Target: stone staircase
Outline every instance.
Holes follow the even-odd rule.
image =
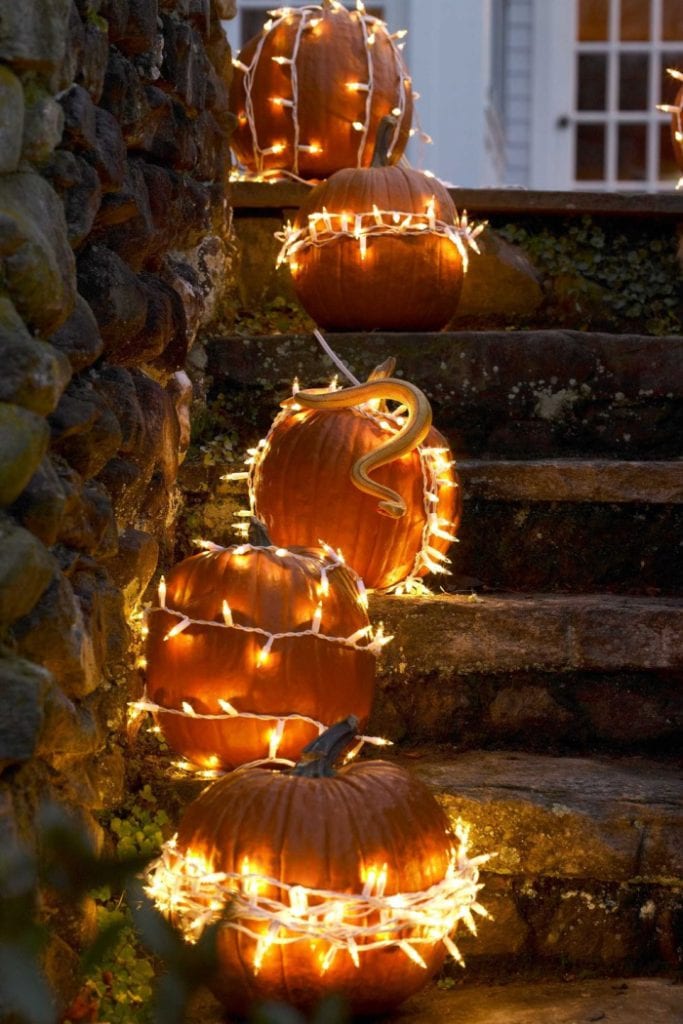
[[[396,636],[383,658],[372,729],[396,741],[393,754],[429,782],[452,816],[470,822],[474,851],[497,850],[486,872],[483,900],[492,913],[476,940],[462,936],[466,986],[480,979],[598,976],[643,973],[666,977],[680,968],[683,909],[683,787],[679,771],[683,649],[683,339],[543,331],[410,335],[330,335],[330,343],[359,378],[388,355],[396,356],[400,373],[426,390],[436,421],[456,452],[465,500],[460,542],[452,551],[453,576],[429,581],[433,597],[372,597],[371,614]],[[217,339],[209,345],[207,372],[213,381],[213,396],[244,430],[232,448],[246,447],[262,436],[295,374],[306,387],[330,377],[315,342],[308,335]],[[245,498],[218,478],[238,466],[219,460],[211,467],[186,466],[183,483],[198,526],[220,542],[230,542],[231,513]],[[442,986],[464,984],[454,966],[451,979],[423,998],[416,1020],[454,1019],[464,1004]],[[501,1015],[500,1021],[602,1020],[602,1016],[565,1016]]]

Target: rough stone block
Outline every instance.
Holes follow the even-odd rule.
[[[148,189],[144,172],[140,160],[129,160],[126,165],[124,181],[121,190],[106,196],[96,227],[96,238],[123,259],[132,270],[139,272],[150,261],[154,262],[163,246],[162,235],[153,222]],[[175,220],[175,212],[167,206],[167,215],[170,220]]]
[[[82,296],[77,294],[73,312],[60,328],[50,338],[50,343],[67,357],[74,373],[81,371],[96,361],[102,353],[104,346],[95,317],[89,304]]]
[[[161,70],[163,78],[159,85],[172,91],[175,96],[179,97],[186,108],[195,113],[202,111],[206,103],[206,83],[209,67],[209,62],[200,37],[191,25],[162,14],[164,41],[163,62]]]
[[[149,206],[155,229],[156,265],[160,266],[169,249],[185,250],[197,245],[210,231],[210,192],[206,187],[192,179],[154,164],[144,162],[141,169],[147,186]]]
[[[158,559],[159,547],[158,543],[153,537],[146,533],[128,526],[120,535],[118,552],[115,557],[106,560],[105,565],[114,583],[122,592],[126,614],[129,615],[134,611],[142,597],[156,569]]]
[[[0,401],[13,403],[45,416],[54,409],[71,377],[71,367],[65,356],[47,343],[23,336],[18,332],[13,339],[0,337],[0,365],[4,368],[0,380]]]
[[[73,249],[78,249],[90,233],[102,201],[102,190],[99,178],[95,170],[87,160],[69,151],[60,150],[55,153],[47,170],[47,174],[64,203],[69,242]]]
[[[178,171],[193,172],[199,157],[194,121],[188,115],[180,103],[168,97],[159,89],[148,87],[147,93],[158,121],[156,129],[151,139],[144,147],[152,160],[162,165]]]
[[[215,115],[209,111],[203,111],[195,120],[194,129],[198,155],[195,173],[200,180],[208,182],[222,180],[231,162],[229,150],[229,133],[221,124]]]
[[[44,726],[36,752],[41,758],[58,770],[74,770],[74,762],[80,761],[96,752],[102,744],[102,729],[92,709],[83,702],[75,703],[54,686],[47,696],[44,708]]]
[[[138,453],[145,436],[145,412],[140,405],[134,379],[142,372],[118,366],[103,365],[97,384],[98,391],[109,403],[116,412],[121,431],[121,439],[118,450],[122,453]]]
[[[108,26],[109,38],[110,42],[115,44],[121,38],[125,31],[128,19],[130,0],[100,0],[99,7],[99,13],[102,18],[106,19]]]
[[[90,569],[77,569],[72,576],[72,584],[83,614],[84,619],[92,644],[96,662],[105,677],[114,682],[120,682],[126,675],[130,633],[124,612],[122,595],[102,566],[93,565]]]
[[[56,568],[55,560],[40,541],[25,529],[16,525],[9,516],[0,513],[0,624],[4,627],[21,618],[32,609],[50,583]]]
[[[11,505],[17,499],[32,477],[46,452],[49,441],[49,429],[45,419],[14,404],[0,403],[0,437],[2,437],[2,459],[0,463],[0,507]]]
[[[94,150],[88,154],[88,159],[93,163],[102,184],[103,192],[115,191],[122,187],[125,179],[126,163],[126,147],[121,129],[115,117],[107,110],[97,108],[95,117],[96,125],[96,136]]]
[[[0,689],[2,696],[0,703],[0,772],[11,765],[28,761],[34,754],[44,725],[43,703],[51,682],[50,673],[24,659],[6,655],[0,657]]]
[[[4,174],[13,172],[17,170],[21,156],[21,142],[25,117],[23,88],[20,81],[9,68],[0,65],[0,173]]]
[[[88,20],[84,27],[85,38],[81,66],[77,72],[76,79],[89,93],[94,103],[98,104],[102,95],[109,53],[108,34],[106,24],[100,20],[96,21]]]
[[[68,471],[61,470],[60,478],[66,497],[64,512],[57,538],[59,542],[72,550],[85,552],[94,558],[105,558],[116,554],[118,550],[118,533],[110,496],[102,485],[94,480],[82,481],[77,473],[69,467]]]
[[[49,184],[37,174],[18,173],[0,177],[0,257],[4,257],[5,284],[11,298],[22,317],[39,332],[46,336],[58,328],[71,313],[75,300],[75,279],[73,254],[70,249],[62,204]]]
[[[10,510],[20,523],[48,547],[56,543],[65,510],[66,496],[51,457],[46,456],[16,502],[12,505]],[[59,457],[55,456],[53,461],[60,462]]]
[[[64,59],[71,6],[71,0],[37,0],[30,5],[11,3],[4,4],[0,24],[0,60],[21,70],[34,71],[51,76],[59,70]]]
[[[118,449],[121,442],[121,430],[115,414],[105,396],[99,393],[90,381],[76,378],[70,384],[55,411],[49,418],[52,434],[53,449],[60,454],[86,479],[96,475]]]
[[[64,122],[63,143],[70,149],[81,151],[92,151],[96,144],[96,108],[88,92],[78,84],[73,84],[66,92],[61,95],[59,100],[64,113]]]
[[[69,14],[66,43],[64,59],[60,69],[60,80],[63,87],[68,87],[75,79],[82,64],[86,42],[84,23],[81,19],[76,3],[72,0]]]
[[[138,335],[144,327],[147,316],[147,296],[141,283],[120,257],[104,246],[93,245],[81,254],[78,261],[78,284],[80,293],[88,302],[96,318],[107,356],[111,361],[115,360],[117,351]]]
[[[123,138],[128,148],[141,148],[154,133],[161,111],[154,111],[150,106],[148,95],[133,63],[115,49],[110,49],[100,106],[113,115],[120,127]]]
[[[40,664],[49,671],[68,697],[81,698],[94,691],[100,683],[100,668],[96,659],[92,641],[86,630],[83,614],[70,583],[63,574],[58,573],[31,612],[13,625],[12,633],[17,650],[22,655]]]
[[[22,159],[31,163],[35,166],[42,167],[49,162],[55,149],[59,144],[62,138],[64,119],[62,107],[52,95],[39,89],[33,84],[25,93],[25,113],[22,146]]]
[[[125,27],[116,39],[116,46],[127,55],[144,53],[153,49],[156,43],[157,31],[158,5],[157,0],[128,0],[128,16],[126,20]]]
[[[173,338],[156,363],[160,368],[172,372],[182,369],[185,365],[188,354],[194,342],[201,319],[204,303],[203,294],[198,274],[193,267],[186,263],[168,258],[165,262],[162,271],[162,278],[173,290],[181,301],[180,318]]]

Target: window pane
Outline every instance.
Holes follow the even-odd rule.
[[[606,41],[608,37],[608,24],[609,0],[580,0],[579,7],[579,41]]]
[[[673,68],[683,71],[683,50],[679,51],[666,51],[661,54],[659,96],[662,98],[657,102],[670,103],[674,102],[675,96],[682,83],[671,76],[667,73],[667,68]]]
[[[679,41],[683,40],[683,0],[663,0],[662,39],[666,41]]]
[[[579,54],[578,59],[578,86],[577,109],[582,111],[589,110],[605,110],[607,94],[607,54]]]
[[[647,124],[620,124],[618,128],[618,167],[617,176],[620,181],[630,180],[641,181],[646,179],[646,164]]]
[[[650,107],[648,96],[648,78],[649,58],[648,54],[621,53],[619,59],[619,102],[618,106],[620,110],[644,110]]]
[[[626,41],[645,41],[650,39],[650,16],[651,0],[622,0],[621,4],[620,27],[620,39]]]
[[[680,174],[675,160],[670,127],[669,122],[658,125],[659,141],[659,175],[660,179],[671,180],[677,181]]]
[[[576,141],[576,172],[575,176],[578,181],[594,180],[599,181],[604,180],[605,174],[605,124],[578,124],[577,128]]]

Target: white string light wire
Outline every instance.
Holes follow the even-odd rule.
[[[674,117],[675,121],[674,135],[676,141],[681,147],[683,153],[683,101],[680,105],[666,104],[657,105],[657,109]],[[675,80],[683,83],[683,72],[672,68],[667,68],[667,73]],[[683,188],[683,175],[678,180],[676,187],[677,190]]]
[[[302,227],[295,227],[288,221],[282,232],[276,232],[275,236],[282,244],[277,260],[277,266],[287,263],[295,274],[298,267],[296,257],[302,250],[325,247],[343,237],[358,241],[362,261],[366,258],[369,238],[385,236],[406,237],[426,234],[445,238],[456,246],[463,262],[463,272],[467,272],[470,249],[479,254],[479,249],[476,240],[485,227],[484,223],[474,226],[469,224],[466,210],[461,217],[456,213],[453,223],[449,224],[436,217],[434,195],[427,204],[424,213],[389,210],[380,210],[375,204],[371,211],[352,213],[328,211],[323,205],[323,210],[308,215],[308,224]]]
[[[439,515],[439,490],[443,487],[457,487],[458,483],[447,474],[456,465],[449,448],[419,445],[417,449],[422,473],[425,520],[420,549],[417,553],[411,570],[407,578],[389,588],[387,592],[399,595],[427,595],[431,593],[420,580],[425,571],[431,574],[449,575],[449,558],[431,543],[434,537],[453,543],[459,541],[453,532],[455,523]],[[249,449],[245,461],[248,471],[226,474],[222,479],[230,481],[248,481],[250,509],[239,511],[242,521],[235,524],[237,530],[244,529],[248,518],[258,515],[255,490],[255,476],[263,459],[268,453],[272,437],[293,413],[302,413],[302,407],[295,404],[281,411],[274,420],[266,438],[260,440],[256,447]],[[379,411],[369,403],[353,407],[354,412],[373,421],[380,429],[395,433],[405,424],[400,412]],[[296,379],[291,390],[294,398],[298,392],[299,385]],[[347,376],[351,376],[337,357],[335,361]],[[331,390],[337,386],[333,380]]]
[[[291,884],[256,873],[247,858],[243,859],[241,872],[222,872],[201,855],[179,850],[176,836],[164,845],[160,858],[152,864],[146,879],[146,890],[160,910],[178,924],[187,942],[196,942],[207,925],[220,920],[221,926],[252,938],[256,943],[253,966],[257,974],[270,948],[301,942],[325,941],[329,947],[319,966],[323,975],[339,953],[347,954],[357,968],[364,953],[396,946],[413,962],[426,969],[426,965],[418,947],[442,942],[460,965],[464,962],[451,936],[461,921],[476,936],[475,914],[487,918],[489,913],[477,902],[479,868],[490,856],[468,857],[468,831],[460,822],[455,828],[460,848],[453,850],[444,878],[424,891],[386,895],[387,865],[366,871],[360,893],[345,893]],[[280,898],[264,894],[279,891]]]
[[[301,128],[299,118],[299,94],[298,61],[305,32],[316,28],[322,18],[323,8],[318,5],[307,5],[296,9],[286,7],[268,11],[269,19],[264,25],[252,58],[248,66],[239,57],[233,59],[233,65],[244,74],[245,109],[244,114],[249,129],[256,168],[255,175],[239,171],[231,176],[233,180],[263,180],[274,175],[291,177],[298,181],[300,152],[321,153],[323,148],[316,141],[301,142]],[[272,154],[279,155],[289,148],[284,140],[263,149],[260,143],[252,93],[255,75],[268,37],[295,17],[299,19],[290,56],[278,55],[270,58],[282,67],[290,70],[290,96],[273,96],[269,102],[289,112],[292,120],[294,140],[290,172],[277,168],[269,169],[265,167],[264,158]],[[367,64],[367,82],[345,82],[346,89],[365,94],[364,110],[351,125],[360,135],[356,166],[361,166],[370,128],[375,84],[373,49],[378,34],[383,35],[390,44],[395,62],[398,84],[393,114],[399,119],[389,148],[390,155],[398,140],[407,103],[407,91],[411,83],[402,54],[404,30],[391,34],[383,20],[367,14],[362,0],[357,0],[355,14],[361,29]],[[332,0],[333,10],[344,10],[343,5]]]

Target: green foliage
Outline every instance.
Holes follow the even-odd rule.
[[[277,296],[269,302],[264,303],[258,310],[239,310],[236,316],[234,328],[236,334],[246,336],[309,333],[315,325],[302,308],[295,300],[289,301],[282,296]]]
[[[116,854],[121,860],[138,855],[152,857],[158,854],[164,839],[168,837],[170,825],[169,817],[163,809],[159,809],[150,785],[146,784],[134,797],[129,799],[119,811],[118,815],[109,820],[109,827],[116,837]]]
[[[613,329],[630,330],[655,334],[677,333],[681,331],[681,271],[677,258],[675,236],[665,237],[661,231],[640,223],[632,234],[595,223],[589,215],[540,229],[532,225],[508,224],[495,229],[503,238],[525,250],[543,278],[549,310],[567,314],[575,313],[581,326],[592,327],[596,320]]]

